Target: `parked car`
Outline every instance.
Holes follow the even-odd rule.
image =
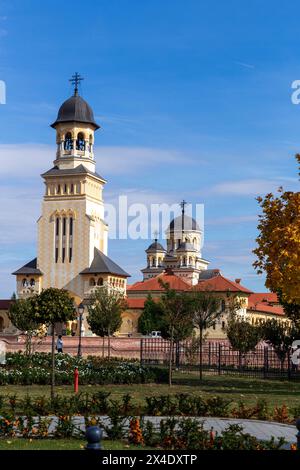
[[[161,338],[161,331],[153,331],[150,333],[150,337],[153,338]]]

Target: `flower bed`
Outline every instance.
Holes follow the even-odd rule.
[[[214,432],[213,427],[209,430],[205,429],[202,422],[192,418],[179,419],[171,418],[161,420],[157,429],[150,420],[132,417],[126,429],[123,422],[115,420],[111,415],[109,425],[101,423],[101,417],[86,418],[84,427],[77,425],[78,418],[70,415],[60,415],[54,418],[29,416],[23,417],[17,417],[12,415],[0,416],[0,438],[57,439],[83,438],[86,428],[91,425],[100,425],[105,431],[110,440],[125,440],[129,443],[142,447],[145,445],[160,449],[220,450],[280,450],[287,442],[282,438],[276,439],[272,438],[262,441],[244,431],[242,426],[230,423],[225,430],[220,433]]]
[[[91,393],[79,393],[71,396],[57,395],[52,400],[43,395],[36,397],[27,395],[23,398],[13,395],[6,396],[0,395],[0,414],[27,415],[31,416],[44,415],[63,414],[87,416],[92,415],[112,415],[116,421],[120,418],[131,416],[167,416],[208,417],[266,420],[289,424],[294,422],[299,416],[299,407],[289,409],[285,404],[272,408],[268,406],[265,400],[258,400],[253,406],[248,406],[242,401],[235,403],[228,399],[218,396],[207,396],[184,394],[154,396],[146,396],[143,402],[136,403],[129,394],[124,394],[118,401],[110,398],[110,392],[102,391]]]
[[[80,379],[80,384],[122,384],[145,383],[161,381],[166,379],[166,372],[153,368],[140,365],[138,361],[128,361],[112,359],[111,360],[91,357],[86,358],[80,358],[65,354],[56,354],[55,359],[55,380],[57,385],[71,385],[73,382],[73,372],[75,367],[78,367]],[[0,385],[6,385],[10,384],[19,385],[29,385],[34,384],[43,385],[50,384],[51,378],[51,354],[47,353],[36,353],[29,358],[21,353],[7,353],[6,365],[0,367]]]

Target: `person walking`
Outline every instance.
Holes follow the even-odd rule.
[[[56,347],[58,353],[63,353],[63,346],[62,335],[59,335],[57,340]]]

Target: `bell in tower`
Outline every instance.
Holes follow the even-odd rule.
[[[70,80],[74,86],[74,95],[65,101],[59,109],[56,121],[50,126],[56,130],[57,155],[54,163],[60,170],[69,169],[73,169],[82,164],[91,172],[95,172],[95,165],[93,148],[94,142],[94,132],[100,127],[95,121],[92,109],[89,105],[78,93],[78,84],[84,79],[76,72]]]

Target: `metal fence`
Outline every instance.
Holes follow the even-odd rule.
[[[217,374],[235,374],[243,376],[271,378],[300,379],[300,369],[292,363],[289,353],[282,363],[273,348],[266,346],[259,346],[254,350],[245,354],[241,354],[237,351],[233,350],[229,345],[215,342],[205,342],[202,348],[202,370],[210,373]],[[199,344],[194,341],[186,341],[173,344],[172,363],[174,368],[191,372],[199,370],[200,354]],[[169,363],[170,342],[162,339],[143,338],[141,341],[141,364],[166,365]]]

